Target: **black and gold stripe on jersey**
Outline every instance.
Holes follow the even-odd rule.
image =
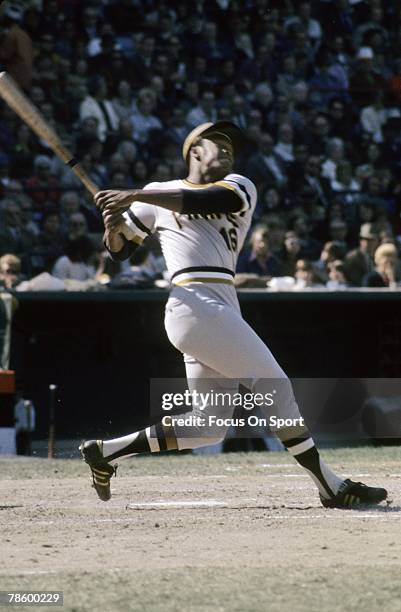
[[[212,266],[194,266],[181,269],[173,273],[171,280],[172,284],[180,286],[195,282],[200,283],[224,284],[233,285],[234,276],[235,276],[234,272],[227,268]]]

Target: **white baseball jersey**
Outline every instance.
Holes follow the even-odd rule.
[[[238,255],[242,247],[249,228],[256,203],[257,195],[255,186],[250,180],[238,174],[226,175],[221,181],[204,185],[191,183],[185,180],[177,180],[147,184],[144,189],[164,190],[179,189],[193,190],[216,186],[234,191],[243,202],[240,211],[228,213],[194,214],[179,214],[157,206],[138,202],[134,202],[128,211],[123,214],[127,228],[124,233],[128,239],[143,240],[147,235],[156,232],[158,236],[171,280],[174,285],[183,285],[195,282],[212,283],[218,290],[218,285],[233,285],[233,281]]]

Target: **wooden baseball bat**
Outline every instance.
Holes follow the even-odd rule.
[[[42,139],[47,142],[50,147],[54,152],[65,164],[69,166],[78,177],[89,192],[93,195],[100,190],[93,182],[82,168],[77,159],[73,157],[72,153],[62,145],[60,139],[55,132],[50,126],[36,107],[22,91],[10,75],[5,72],[0,72],[0,95],[5,101],[35,133]]]

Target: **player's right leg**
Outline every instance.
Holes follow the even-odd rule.
[[[170,310],[167,304],[166,328],[170,341],[182,352],[192,355],[195,359],[229,379],[253,381],[253,391],[263,395],[265,391],[271,391],[272,385],[277,386],[278,394],[274,407],[277,417],[291,420],[297,424],[278,429],[274,432],[301,467],[303,467],[316,484],[322,504],[327,507],[345,507],[378,503],[387,498],[387,491],[382,488],[370,487],[341,478],[322,460],[311,435],[301,416],[293,392],[291,383],[268,348],[235,308],[204,299],[190,296],[187,302],[176,300]]]

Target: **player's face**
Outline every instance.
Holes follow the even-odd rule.
[[[210,181],[219,179],[230,173],[232,169],[234,159],[233,152],[233,148],[231,142],[223,136],[215,135],[202,139],[200,147],[200,167],[202,175]]]

